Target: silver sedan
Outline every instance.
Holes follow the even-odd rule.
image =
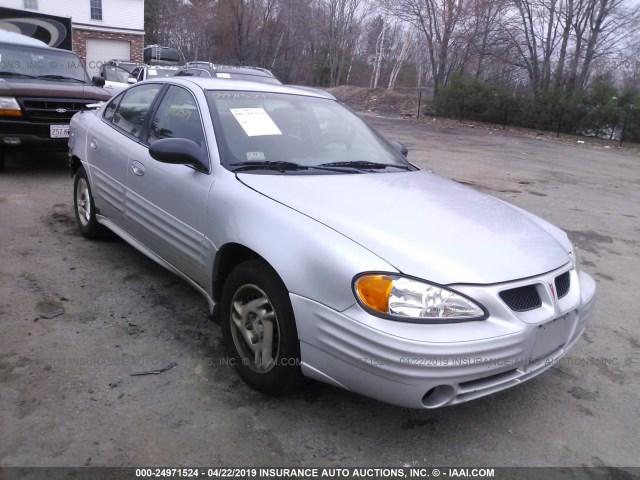
[[[305,376],[397,405],[418,408],[433,408],[468,401],[518,384],[543,372],[564,356],[583,333],[594,308],[595,281],[577,268],[576,254],[565,233],[541,219],[514,206],[418,168],[406,160],[406,147],[385,140],[354,113],[319,91],[222,79],[174,78],[145,81],[129,88],[95,111],[78,113],[72,120],[69,140],[76,216],[81,234],[94,239],[108,228],[149,257],[186,280],[206,298],[213,316],[220,321],[228,359],[251,387],[268,394],[283,394],[298,386]]]

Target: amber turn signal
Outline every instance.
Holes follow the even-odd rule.
[[[22,111],[20,110],[6,109],[0,109],[0,116],[22,116]]]
[[[393,280],[389,276],[372,274],[370,275],[364,275],[358,278],[355,283],[356,291],[360,300],[368,307],[381,313],[388,313],[389,307],[389,299],[391,291],[393,287]]]

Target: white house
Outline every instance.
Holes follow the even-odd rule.
[[[2,0],[0,6],[61,17],[71,17],[73,41],[73,50],[81,56],[86,64],[90,74],[96,74],[102,62],[113,59],[143,62],[144,34],[144,0]]]

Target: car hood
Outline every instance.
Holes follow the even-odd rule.
[[[403,273],[441,284],[467,283],[480,284],[498,283],[536,275],[556,269],[569,261],[570,243],[562,231],[533,215],[471,188],[426,172],[413,172],[334,175],[274,175],[238,174],[239,180],[249,187],[336,230],[374,253]]]
[[[50,97],[106,100],[110,98],[110,94],[104,89],[90,85],[73,82],[16,78],[0,78],[0,96]]]

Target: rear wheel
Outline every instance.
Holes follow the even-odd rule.
[[[0,172],[4,172],[5,170],[5,160],[6,154],[4,151],[0,150]]]
[[[74,180],[74,205],[76,221],[80,232],[83,236],[89,239],[95,239],[104,236],[106,229],[97,222],[95,212],[95,205],[89,181],[86,173],[83,167],[80,167],[76,173]]]
[[[252,260],[241,264],[231,272],[223,288],[220,315],[225,347],[228,355],[232,358],[236,369],[245,382],[255,389],[267,394],[276,395],[286,393],[300,384],[302,380],[300,365],[300,346],[292,308],[286,288],[280,278],[265,262]]]

